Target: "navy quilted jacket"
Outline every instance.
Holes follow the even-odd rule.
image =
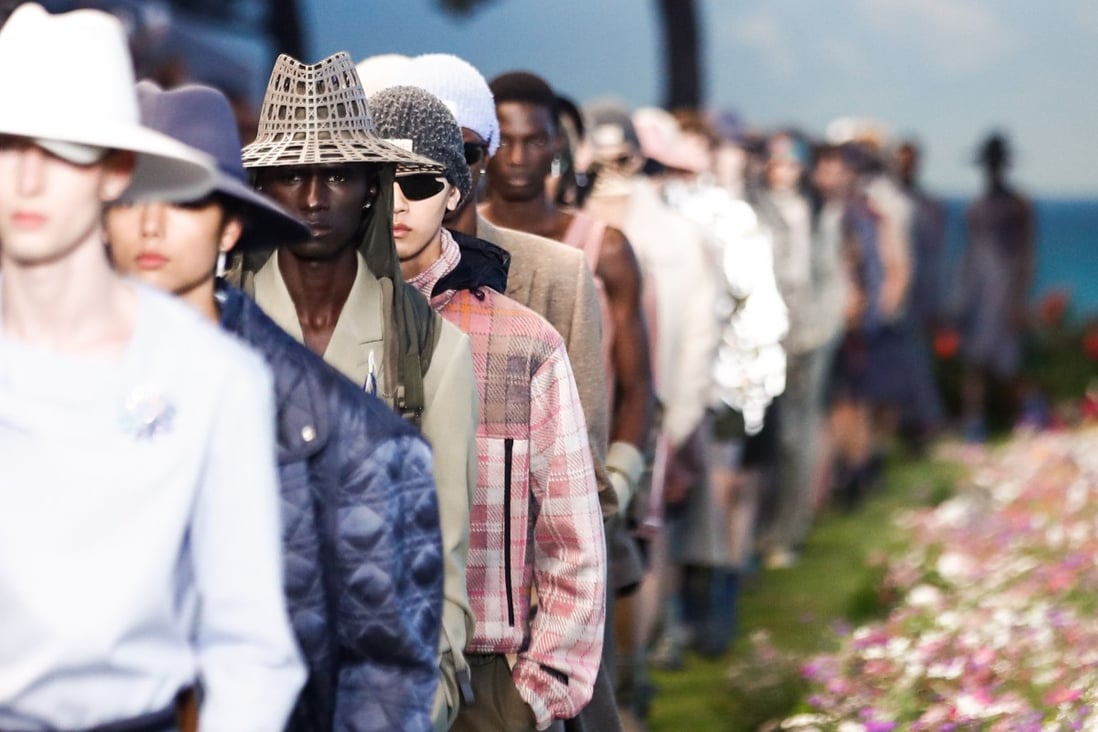
[[[219,282],[222,327],[240,337],[265,358],[275,376],[278,452],[282,496],[285,588],[293,626],[310,674],[287,728],[292,732],[363,732],[377,730],[428,730],[438,676],[437,653],[441,619],[443,569],[438,511],[429,448],[416,431],[378,399],[366,394],[279,328],[241,291]]]

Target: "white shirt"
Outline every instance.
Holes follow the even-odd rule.
[[[137,284],[139,319],[127,352],[112,363],[55,353],[6,338],[0,328],[0,729],[81,729],[168,708],[177,692],[200,681],[205,692],[200,721],[202,732],[269,732],[282,729],[305,677],[282,597],[279,503],[274,448],[271,376],[261,360],[186,307]]]
[[[714,366],[716,397],[743,415],[747,434],[754,434],[761,430],[766,408],[785,388],[786,355],[782,342],[788,330],[788,313],[777,287],[770,236],[760,226],[755,212],[745,201],[733,198],[725,189],[710,185],[674,183],[665,187],[668,203],[709,232],[721,259],[726,291],[724,307],[725,323]]]
[[[644,177],[631,180],[629,210],[622,227],[640,261],[646,281],[654,285],[657,309],[655,329],[657,392],[664,409],[662,427],[672,445],[678,446],[695,430],[710,405],[713,388],[712,365],[720,338],[717,304],[720,294],[719,265],[711,254],[704,233],[695,223],[666,204],[654,184]]]

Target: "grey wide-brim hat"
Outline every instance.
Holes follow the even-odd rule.
[[[272,200],[252,189],[240,158],[240,140],[235,118],[229,102],[221,92],[210,87],[192,84],[166,91],[151,81],[137,83],[137,95],[143,124],[213,158],[218,165],[213,191],[229,198],[242,206],[246,220],[237,248],[241,251],[270,248],[307,241],[312,237],[308,227]]]
[[[441,172],[442,165],[410,152],[384,139],[377,134],[362,85],[350,56],[345,52],[339,52],[315,64],[305,64],[285,54],[279,56],[272,71],[261,109],[256,139],[242,150],[242,161],[246,168],[280,167],[306,165],[335,165],[351,163],[397,164],[404,170],[420,172]]]

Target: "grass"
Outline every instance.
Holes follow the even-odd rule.
[[[887,612],[887,603],[877,592],[883,569],[880,559],[902,546],[905,537],[892,519],[905,508],[936,503],[949,495],[958,476],[957,468],[927,460],[892,458],[887,465],[883,489],[852,514],[829,509],[819,516],[800,561],[790,569],[758,571],[745,589],[741,602],[740,634],[732,650],[724,658],[708,660],[689,654],[684,670],[673,672],[654,671],[653,680],[659,691],[652,704],[649,722],[651,732],[744,732],[758,729],[764,722],[791,714],[805,691],[797,673],[800,662],[815,653],[832,649],[837,641],[833,630],[838,623],[856,624]],[[758,631],[765,631],[779,655],[756,658],[748,638]],[[729,677],[729,668],[738,665],[737,681]]]

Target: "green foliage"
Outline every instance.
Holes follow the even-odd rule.
[[[816,653],[836,650],[842,628],[886,614],[895,598],[885,581],[885,556],[906,545],[904,529],[894,519],[907,507],[936,504],[949,495],[960,472],[957,467],[922,459],[890,459],[883,489],[852,514],[828,509],[820,517],[798,564],[789,569],[760,571],[745,587],[740,607],[742,635],[724,659],[708,660],[688,654],[683,671],[652,673],[658,692],[653,702],[650,719],[651,732],[753,732],[796,711],[807,709],[802,700],[807,687],[800,673],[801,664]]]
[[[1093,388],[1098,380],[1098,318],[1082,319],[1074,310],[1066,293],[1052,292],[1036,305],[1029,318],[1030,324],[1023,340],[1022,363],[1017,383],[993,382],[988,385],[988,428],[995,434],[1007,433],[1014,425],[1019,407],[1028,399],[1039,398],[1050,406],[1054,423],[1072,423],[1076,420],[1080,402],[1089,387]],[[947,413],[954,417],[960,416],[963,363],[959,353],[946,358],[937,358],[934,363],[935,374]]]
[[[1025,372],[1034,386],[1054,404],[1077,400],[1082,396],[1091,380],[1098,374],[1095,361],[1088,357],[1084,349],[1084,337],[1094,328],[1071,322],[1065,322],[1033,331],[1027,340]]]
[[[739,656],[729,669],[726,676],[735,708],[731,717],[736,720],[736,729],[757,729],[776,719],[780,719],[796,706],[807,691],[808,685],[801,675],[801,658],[799,654],[782,651],[775,647],[764,630],[752,634]]]

